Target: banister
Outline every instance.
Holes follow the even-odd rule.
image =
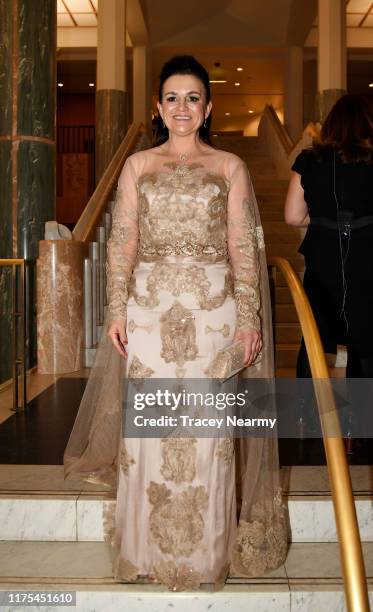
[[[267,260],[269,265],[279,269],[283,275],[291,293],[302,330],[310,365],[321,424],[337,530],[347,608],[349,612],[369,612],[368,594],[361,543],[349,469],[343,443],[338,415],[326,360],[317,326],[309,303],[302,285],[296,273],[288,261],[281,257],[272,257]]]
[[[126,135],[114,155],[80,217],[72,233],[74,240],[78,240],[87,243],[92,238],[101,216],[105,210],[108,199],[117,182],[125,160],[131,150],[134,146],[140,134],[146,131],[142,123],[132,123],[129,128]]]

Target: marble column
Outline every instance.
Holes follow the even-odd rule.
[[[56,240],[42,240],[39,244],[39,256],[37,262],[37,298],[38,310],[37,315],[38,343],[38,372],[44,374],[49,373],[60,374],[80,370],[83,366],[83,267],[87,246],[80,241]]]
[[[347,85],[347,55],[346,32],[346,4],[345,0],[318,0],[318,91],[316,101],[316,112],[318,121],[323,122],[331,108],[340,97],[346,93]]]
[[[97,81],[96,94],[96,184],[98,183],[112,157],[126,133],[128,125],[128,118],[126,82],[126,0],[99,0],[98,7]]]
[[[299,46],[290,46],[286,48],[285,59],[284,82],[284,118],[285,126],[291,138],[295,142],[300,138],[303,128],[303,48]]]
[[[56,40],[56,0],[0,0],[0,241],[0,258],[20,257],[35,262],[38,254],[38,241],[44,237],[44,222],[55,218],[55,174]],[[11,272],[3,270],[1,274],[0,307],[1,316],[0,323],[0,381],[11,378],[10,309],[11,298],[9,280]],[[36,364],[35,267],[31,265],[28,276],[30,290],[29,295],[27,357],[27,368]]]
[[[148,136],[151,140],[152,132],[152,87],[150,55],[150,50],[148,46],[144,45],[139,45],[133,47],[133,118],[134,122],[140,122],[144,124]]]

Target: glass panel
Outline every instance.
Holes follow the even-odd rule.
[[[89,13],[93,12],[93,10],[89,0],[65,0],[66,5],[71,12],[73,13],[78,12],[82,13],[86,12]]]
[[[78,26],[97,26],[97,19],[94,13],[75,13],[73,14],[75,21],[76,21]]]
[[[368,10],[371,4],[371,0],[350,0],[350,1],[347,6],[347,12],[349,13],[353,12],[366,13]]]
[[[74,26],[74,24],[72,20],[68,14],[67,13],[65,14],[59,13],[61,14],[57,14],[57,26],[60,27]]]
[[[373,27],[373,14],[370,14],[364,22],[362,27]]]
[[[62,1],[63,0],[57,0],[57,13],[67,13],[67,11]]]
[[[350,27],[357,27],[361,21],[364,17],[364,14],[347,14],[347,26]]]

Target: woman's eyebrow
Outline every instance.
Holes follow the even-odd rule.
[[[186,95],[195,94],[201,95],[201,92],[196,91],[193,90],[186,93],[188,94]],[[177,95],[177,92],[171,91],[166,93],[163,95],[167,95],[166,96],[171,94],[173,95]]]

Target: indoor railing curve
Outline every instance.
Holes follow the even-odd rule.
[[[270,257],[267,264],[276,270],[280,270],[291,293],[301,327],[309,360],[320,419],[336,523],[338,537],[346,603],[348,612],[369,612],[368,592],[360,537],[349,469],[345,452],[337,409],[326,360],[319,333],[313,313],[300,280],[290,263],[282,257]]]

